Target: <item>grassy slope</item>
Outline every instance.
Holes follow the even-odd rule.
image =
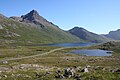
[[[2,19],[4,20],[0,21],[0,24],[3,28],[4,26],[4,29],[0,29],[0,37],[1,41],[5,42],[4,41],[4,39],[9,40],[13,40],[15,41],[11,41],[12,42],[17,41],[17,43],[59,43],[68,42],[72,42],[83,41],[78,38],[72,35],[71,34],[61,30],[62,29],[50,27],[41,28],[38,26],[32,26],[28,24],[25,24],[14,21],[6,18],[7,19]],[[15,33],[21,36],[7,36],[6,37],[7,33],[6,31],[8,31],[10,35],[12,34],[10,33]],[[9,41],[8,41],[9,44],[10,41]]]
[[[42,80],[51,80],[55,79],[56,72],[58,69],[59,68],[60,70],[64,70],[64,68],[69,68],[67,67],[74,68],[74,66],[79,66],[84,67],[88,65],[90,65],[91,66],[93,70],[88,73],[77,72],[75,73],[80,74],[82,79],[85,80],[119,80],[120,78],[120,77],[119,73],[114,72],[110,72],[110,70],[119,69],[120,69],[120,52],[120,48],[115,47],[118,49],[116,51],[115,48],[109,45],[110,49],[109,47],[110,50],[114,49],[114,51],[113,56],[107,57],[100,57],[84,56],[73,54],[64,54],[66,53],[70,52],[69,51],[81,49],[90,49],[101,48],[101,46],[85,47],[79,47],[66,49],[54,52],[47,55],[45,55],[37,57],[26,59],[11,61],[10,60],[8,64],[1,64],[1,66],[8,67],[8,68],[12,66],[16,66],[22,64],[35,64],[49,67],[53,67],[55,68],[45,71],[47,70],[42,70],[41,68],[37,69],[19,69],[15,71],[14,70],[10,72],[2,72],[0,75],[1,77],[3,74],[9,76],[6,78],[1,78],[4,80],[16,79],[21,80],[37,80],[35,79]],[[7,58],[7,55],[10,59],[10,57],[13,57],[8,55],[11,55],[18,54],[20,58],[20,56],[29,56],[26,54],[30,53],[29,55],[35,55],[31,53],[40,54],[44,52],[47,52],[51,50],[52,49],[56,48],[56,47],[32,46],[22,46],[20,47],[14,47],[0,48],[1,49],[0,51],[1,55],[7,53],[6,56]],[[32,76],[31,78],[20,77],[14,76],[16,77],[11,77],[13,73],[15,75],[22,74]],[[49,72],[53,74],[43,75],[47,72]],[[41,75],[40,77],[36,76],[36,72]],[[67,78],[69,79],[64,79],[67,80],[75,80],[72,78]],[[99,68],[95,68],[98,67],[100,67],[98,66],[103,67],[103,69]],[[14,57],[16,57],[16,56],[12,56]]]
[[[84,40],[84,41],[91,42],[99,43],[103,42],[107,42],[111,40],[111,39],[105,37],[101,35],[100,35],[90,32],[83,28],[77,27],[72,28],[74,29],[69,30],[70,33]]]

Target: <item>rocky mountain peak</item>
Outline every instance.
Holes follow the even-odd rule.
[[[30,11],[30,12],[26,14],[21,16],[22,17],[13,17],[15,16],[11,17],[10,18],[16,21],[23,22],[27,23],[34,24],[42,28],[52,27],[55,28],[59,28],[59,27],[51,22],[47,21],[44,17],[40,16],[38,12],[35,10],[34,10]]]
[[[32,22],[38,20],[39,20],[40,17],[39,13],[35,10],[30,11],[28,14],[25,15],[22,15],[21,18],[23,18],[23,21],[28,21]]]

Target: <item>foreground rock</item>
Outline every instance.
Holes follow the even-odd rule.
[[[68,69],[64,69],[64,76],[68,78],[70,78],[74,76],[75,76],[75,70],[72,68],[66,68]]]

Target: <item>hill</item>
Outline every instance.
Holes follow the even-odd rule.
[[[74,27],[74,28],[69,30],[70,33],[84,40],[84,41],[98,43],[105,42],[109,41],[109,39],[101,35],[100,35],[90,32],[83,28],[78,27]]]
[[[109,34],[104,35],[109,38],[115,39],[116,40],[120,40],[120,29],[119,29],[115,31],[110,31]]]
[[[44,44],[51,43],[55,43],[72,42],[76,42],[81,41],[80,39],[73,35],[72,35],[69,33],[65,31],[60,29],[59,27],[55,25],[51,22],[48,21],[41,16],[40,16],[36,10],[34,10],[30,11],[28,14],[24,15],[20,16],[22,17],[14,17],[16,16],[8,18],[1,14],[0,15],[0,39],[1,43],[24,43],[22,44],[26,43],[26,44],[28,43],[33,44],[37,43]]]

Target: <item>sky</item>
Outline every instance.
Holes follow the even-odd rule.
[[[34,9],[38,11],[40,15],[47,19],[48,21],[52,22],[57,25],[62,29],[64,30],[68,30],[76,26],[82,27],[92,32],[100,34],[105,34],[109,33],[109,31],[120,29],[120,0],[1,0],[0,3],[0,13],[1,13],[8,17],[13,16],[19,16],[24,15]]]

